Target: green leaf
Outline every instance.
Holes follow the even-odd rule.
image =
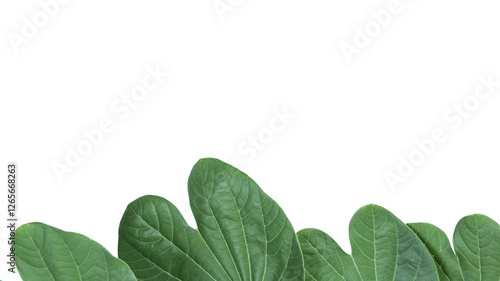
[[[426,246],[432,256],[433,256],[439,275],[441,281],[464,281],[457,256],[454,253],[448,238],[442,230],[432,224],[424,223],[412,223],[408,225],[417,235]]]
[[[454,234],[454,247],[460,262],[461,267],[463,274],[465,280],[470,281],[495,280],[500,280],[500,225],[488,217],[483,215],[472,215],[463,218],[457,225]]]
[[[29,223],[21,226],[16,232],[16,246],[15,250],[16,258],[16,262],[20,275],[23,280],[52,281],[62,281],[75,280],[88,281],[86,280],[101,281],[105,280],[114,281],[132,281],[137,280],[126,263],[112,256],[106,249],[96,242],[80,234],[68,232],[40,223]]]
[[[198,226],[198,230],[191,228],[174,205],[161,197],[153,196],[144,196],[129,204],[120,224],[119,236],[119,257],[126,261],[140,280],[175,280],[194,281],[198,280],[237,281],[263,280],[270,281],[297,281],[304,280],[303,260],[299,244],[292,225],[280,207],[268,196],[264,193],[254,181],[245,174],[230,165],[215,159],[202,159],[194,167],[189,177],[188,186],[191,207]]]
[[[306,280],[346,280],[353,281],[362,280],[351,256],[344,252],[340,247],[330,236],[318,229],[304,229],[297,233],[305,260]]]
[[[423,244],[412,230],[387,210],[375,205],[367,205],[356,212],[350,222],[349,231],[352,250],[352,257],[345,254],[335,242],[329,236],[318,230],[312,229],[302,230],[297,234],[302,248],[305,262],[306,280],[337,281],[335,280],[354,281],[362,280],[367,281],[408,280],[431,281],[438,281],[439,279],[436,267],[432,258]]]

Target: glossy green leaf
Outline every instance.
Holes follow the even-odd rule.
[[[500,225],[488,217],[483,215],[472,215],[464,218],[458,223],[454,233],[454,247],[459,260],[463,275],[466,281],[473,281],[500,280]]]
[[[432,224],[422,223],[412,223],[408,225],[417,235],[427,248],[434,259],[439,275],[441,281],[464,281],[457,256],[454,253],[448,238],[442,230]]]
[[[96,242],[80,234],[68,232],[40,223],[30,223],[21,226],[16,232],[16,246],[15,250],[16,258],[16,264],[22,280],[53,281],[67,281],[71,280],[88,281],[132,281],[137,280],[126,263],[112,256],[106,249]]]
[[[230,165],[215,159],[202,159],[194,167],[189,178],[188,185],[191,207],[199,229],[191,229],[175,206],[163,198],[155,196],[144,196],[131,203],[127,208],[120,224],[119,236],[119,256],[129,264],[139,280],[169,280],[200,281],[215,280],[219,281],[258,280],[275,281],[282,280],[297,281],[304,280],[303,260],[299,244],[291,224],[281,208],[259,188],[257,184],[245,174]]]
[[[413,231],[386,209],[375,205],[367,205],[356,212],[350,223],[349,234],[352,250],[352,256],[345,254],[335,242],[327,235],[319,230],[311,229],[302,230],[298,234],[304,257],[306,274],[306,280],[334,281],[338,280],[351,281],[381,281],[398,280],[439,281],[437,270],[433,260],[426,248]]]

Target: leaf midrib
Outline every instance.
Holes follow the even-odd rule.
[[[73,253],[67,244],[65,240],[60,233],[57,232],[59,231],[54,231],[62,240],[64,245],[70,254],[73,262],[78,271],[78,276],[80,280],[80,281],[84,281],[82,279],[82,275],[80,270],[80,266],[76,263],[76,260],[73,254]],[[88,258],[89,254],[86,255],[85,260]],[[90,252],[92,245],[88,245],[90,246]]]
[[[203,266],[202,266],[187,253],[181,249],[156,229],[133,209],[131,210],[152,229],[159,234],[162,238],[166,240],[179,251],[185,254],[186,258],[187,257],[197,265],[208,275],[215,281],[217,281],[211,274],[207,272]],[[172,274],[161,267],[155,262],[152,260],[148,258],[140,251],[130,243],[131,242],[125,241],[129,244],[145,258],[153,262],[158,267],[162,270],[175,278]]]
[[[224,181],[230,192],[232,196],[232,198],[238,211],[241,227],[242,232],[244,237],[247,256],[249,272],[250,276],[250,280],[252,280],[252,267],[251,263],[249,250],[248,246],[248,242],[244,225],[242,221],[242,218],[241,211],[237,203],[236,198],[234,194],[232,189],[229,184],[228,177],[223,168],[221,163],[217,161],[216,162],[220,168],[221,172],[224,177]],[[267,250],[266,252],[266,259],[267,257]],[[267,238],[266,240],[266,246],[267,244]],[[225,240],[225,236],[223,235],[223,236]],[[240,280],[241,278],[241,273],[240,275]]]
[[[26,232],[36,249],[43,262],[49,273],[51,278],[55,281],[55,280],[54,276],[46,262],[44,257],[41,253],[39,248],[37,246],[33,238],[29,232],[29,230],[26,230]],[[43,238],[45,238],[44,235]],[[43,245],[43,240],[42,243]]]
[[[307,238],[303,236],[304,238],[308,243],[314,250],[314,251],[318,253],[321,257],[328,265],[330,267],[345,281],[347,281],[342,274],[340,274],[336,268],[325,258],[323,254],[321,254],[317,248],[313,246],[311,242]],[[340,263],[343,267],[343,263],[341,262]],[[337,255],[338,257],[338,253],[336,250]],[[339,255],[339,260],[341,260],[340,257]],[[311,273],[310,275],[312,276]],[[307,268],[306,269],[307,271]]]

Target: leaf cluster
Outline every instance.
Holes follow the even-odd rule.
[[[434,225],[423,223],[405,224],[389,211],[377,205],[366,205],[355,213],[349,225],[349,232],[352,254],[345,253],[330,236],[318,229],[304,229],[297,233],[281,207],[271,198],[247,175],[235,168],[217,159],[201,159],[194,167],[189,177],[188,186],[191,207],[198,229],[189,226],[177,208],[165,198],[149,195],[141,197],[129,204],[124,213],[119,229],[118,258],[114,257],[101,245],[83,235],[64,231],[42,223],[28,223],[16,230],[16,264],[23,280],[52,281],[92,280],[129,281],[139,280],[226,281],[313,281],[387,281],[391,280],[452,281],[500,280],[500,225],[484,215],[470,215],[459,221],[453,236],[453,248],[445,233]]]

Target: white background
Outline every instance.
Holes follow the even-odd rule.
[[[175,203],[189,219],[187,180],[191,168],[199,158],[214,157],[239,166],[281,205],[297,230],[308,227],[320,228],[330,234],[349,253],[348,224],[355,211],[365,204],[374,203],[389,209],[405,222],[431,222],[452,235],[456,223],[465,215],[481,212],[500,222],[498,199],[500,156],[500,91],[483,100],[457,130],[442,118],[447,110],[473,95],[481,76],[500,81],[499,1],[417,1],[401,0],[399,12],[348,62],[340,47],[342,42],[353,45],[357,27],[363,30],[380,10],[386,10],[390,1],[285,1],[243,0],[221,20],[211,1],[73,1],[63,5],[36,34],[18,46],[11,44],[12,35],[22,36],[24,17],[33,23],[33,16],[43,10],[37,1],[1,1],[0,6],[0,110],[1,118],[0,161],[5,173],[8,160],[19,164],[19,195],[18,214],[21,223],[40,221],[68,231],[80,232],[97,241],[116,255],[119,220],[128,203],[145,194],[160,195]],[[430,137],[435,127],[444,129],[447,137],[412,175],[391,190],[383,174],[397,171],[400,156],[407,158],[416,148],[415,141]],[[96,129],[104,117],[113,120],[114,128],[93,151],[59,181],[52,166],[54,162],[66,164],[67,146],[74,148],[85,138],[82,131]],[[114,101],[127,94],[148,75],[146,68],[158,66],[171,74],[125,118],[110,108]],[[254,159],[238,150],[251,137],[269,133],[269,124],[283,108],[295,116],[260,149]],[[7,229],[1,227],[1,256],[5,258]],[[5,265],[0,267],[1,280],[19,280],[7,273]],[[0,206],[0,213],[6,215],[6,181]]]

